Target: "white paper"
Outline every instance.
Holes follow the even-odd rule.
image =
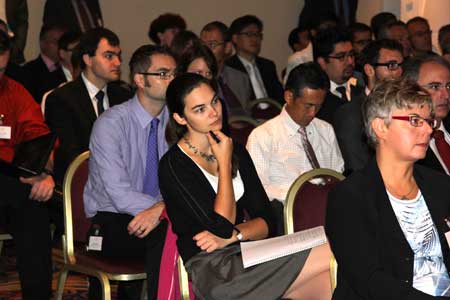
[[[0,139],[11,139],[11,127],[9,126],[0,126]]]
[[[90,235],[89,240],[88,250],[92,250],[101,251],[102,249],[102,237],[100,236],[91,236]]]
[[[309,229],[291,234],[264,240],[245,242],[241,242],[241,248],[243,264],[245,268],[298,252],[326,243],[327,240],[323,226],[319,226],[314,228]]]

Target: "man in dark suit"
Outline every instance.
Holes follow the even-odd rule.
[[[45,116],[50,129],[58,135],[60,144],[55,154],[55,174],[57,182],[61,183],[68,165],[78,155],[88,149],[89,140],[93,124],[99,115],[105,110],[112,106],[123,102],[131,97],[131,93],[112,82],[120,80],[121,52],[117,35],[108,29],[98,28],[85,33],[80,40],[79,47],[80,66],[83,73],[75,80],[57,89],[48,96],[46,105]]]
[[[43,24],[48,25],[57,25],[64,26],[73,31],[85,32],[90,29],[103,26],[103,22],[100,5],[98,0],[47,0],[45,4],[43,18]]]
[[[58,46],[58,41],[65,31],[64,27],[56,26],[44,26],[41,29],[39,38],[40,42],[40,50],[41,52],[37,58],[27,63],[24,67],[26,71],[32,75],[30,91],[36,102],[40,103],[45,92],[46,92],[57,87],[62,83],[66,81],[64,74],[59,63]]]
[[[274,62],[265,58],[258,56],[261,49],[263,34],[263,22],[255,16],[251,15],[245,15],[234,20],[230,27],[230,33],[236,53],[226,61],[227,65],[242,72],[247,73],[251,82],[255,99],[269,97],[278,101],[284,103],[282,86],[279,80]]]
[[[26,0],[5,0],[3,2],[5,6],[5,11],[6,21],[11,32],[13,36],[12,42],[11,55],[10,61],[19,64],[23,63],[25,60],[23,53],[26,44],[28,27],[28,8]]]
[[[367,85],[365,93],[355,97],[349,102],[339,107],[334,114],[332,126],[333,125],[345,163],[345,169],[347,174],[353,171],[362,169],[366,165],[373,152],[369,149],[366,136],[364,132],[364,126],[361,113],[361,105],[365,98],[370,92],[374,88],[375,84],[383,80],[398,78],[402,75],[402,70],[403,58],[401,45],[396,41],[384,39],[375,41],[366,46],[363,50],[361,60]]]
[[[354,57],[354,50],[351,41],[351,36],[349,31],[345,29],[336,27],[331,27],[319,31],[316,36],[313,43],[313,53],[314,59],[322,68],[327,74],[330,80],[330,88],[328,92],[324,103],[317,116],[317,117],[326,121],[332,123],[334,112],[342,105],[347,103],[357,96],[363,94],[364,90],[364,84],[353,77],[355,64]]]
[[[232,49],[231,36],[230,38],[228,27],[220,21],[214,21],[204,26],[201,32],[200,37],[203,43],[210,48],[216,58],[218,69],[218,76],[217,80],[219,85],[219,95],[225,102],[227,106],[227,110],[231,116],[236,115],[247,115],[248,113],[249,103],[253,94],[251,84],[247,74],[226,65],[225,62],[226,58],[231,55]]]
[[[450,87],[450,64],[443,58],[439,56],[432,55],[425,57],[415,58],[408,60],[404,67],[404,76],[416,82],[426,90],[431,96],[433,102],[435,118],[438,120],[438,125],[433,134],[426,155],[424,159],[417,161],[419,163],[444,173],[449,174],[450,168],[450,119],[449,115]]]

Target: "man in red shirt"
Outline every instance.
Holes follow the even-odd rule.
[[[17,248],[17,265],[21,283],[22,299],[49,300],[51,295],[51,248],[48,210],[45,202],[51,198],[55,184],[53,178],[46,173],[33,177],[16,179],[0,173],[0,209],[5,210],[9,227]],[[0,160],[13,161],[15,145],[33,139],[48,133],[49,129],[45,124],[39,106],[22,85],[4,75],[9,58],[11,45],[8,36],[0,30]],[[53,163],[51,158],[47,164],[47,170],[51,170]]]

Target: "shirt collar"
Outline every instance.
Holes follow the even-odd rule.
[[[241,61],[244,65],[245,66],[250,65],[254,65],[255,63],[255,59],[254,59],[251,61],[239,55],[237,55],[237,56]]]
[[[284,105],[280,114],[281,119],[283,123],[287,129],[288,136],[293,136],[298,133],[298,131],[300,127],[291,117],[287,112],[285,108],[285,106]]]
[[[168,119],[169,115],[167,107],[167,105],[164,106],[163,109],[158,116],[152,116],[147,112],[139,101],[139,100],[136,93],[131,100],[131,110],[135,115],[136,116],[138,121],[142,128],[146,128],[151,122],[155,117],[159,119],[159,123],[161,124],[165,124]]]
[[[84,74],[84,72],[82,72],[81,75],[83,81],[86,87],[88,92],[91,99],[96,99],[95,97],[99,90],[94,84],[90,82]],[[101,89],[105,94],[107,97],[107,85],[104,85],[106,86]]]

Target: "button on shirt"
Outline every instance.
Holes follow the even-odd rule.
[[[311,165],[304,150],[300,133],[298,131],[300,126],[294,122],[283,107],[282,112],[276,117],[266,122],[253,130],[248,139],[247,148],[251,156],[266,192],[270,199],[276,199],[284,201],[287,193],[291,185],[299,175],[312,169]],[[332,126],[328,123],[319,119],[314,118],[306,128],[307,135],[321,167],[332,169],[339,172],[343,172],[344,162]]]
[[[81,74],[83,81],[85,85],[92,103],[96,116],[98,116],[97,101],[98,101],[96,97],[97,94],[100,89],[99,89],[93,84],[85,77],[84,73]],[[103,105],[105,111],[110,107],[109,102],[107,91],[107,85],[105,85],[105,87],[101,90],[104,92]]]
[[[135,215],[162,200],[162,196],[152,197],[143,193],[143,188],[147,151],[147,141],[153,118],[144,109],[135,95],[132,99],[120,105],[116,105],[102,114],[94,124],[90,142],[89,178],[84,193],[85,212],[88,217],[92,217],[99,211],[103,211]],[[160,121],[158,127],[158,147],[159,159],[163,156],[168,149],[168,145],[165,138],[165,130],[169,117],[167,107],[165,107],[158,117]]]

